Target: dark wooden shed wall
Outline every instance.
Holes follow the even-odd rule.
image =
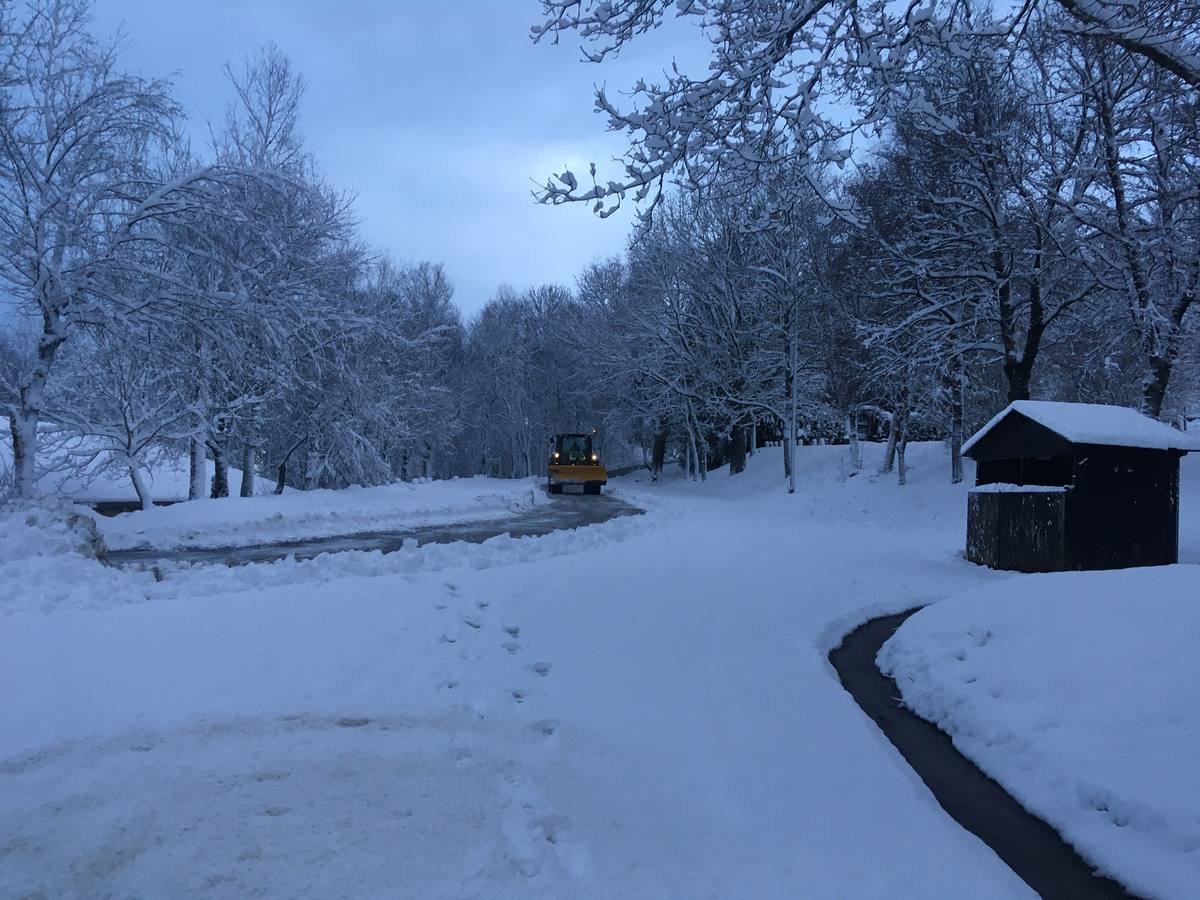
[[[1073,568],[1099,569],[1172,564],[1178,561],[1178,514],[1179,452],[1080,444],[1076,447],[1075,485],[1069,492],[1067,515],[1067,554]]]
[[[1026,572],[1052,572],[1071,568],[1068,555],[1066,529],[1067,492],[971,492],[968,501],[967,559],[997,569]]]
[[[1171,564],[1178,561],[1179,451],[1071,443],[1015,410],[972,447],[968,455],[977,460],[976,485],[1004,482],[1022,485],[1070,485],[1066,494],[1038,492],[1022,493],[973,493],[968,503],[968,559],[995,567],[1023,571],[1051,571],[1061,569],[1102,569]]]

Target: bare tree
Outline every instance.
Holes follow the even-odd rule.
[[[8,403],[14,461],[14,489],[20,497],[34,494],[38,423],[43,414],[46,388],[59,350],[79,324],[99,324],[134,311],[111,288],[113,269],[138,265],[122,255],[149,238],[154,221],[180,213],[210,173],[200,169],[163,184],[156,179],[147,158],[155,141],[168,138],[176,111],[163,83],[127,75],[117,70],[112,48],[99,45],[85,31],[87,4],[81,0],[42,0],[31,5],[24,20],[10,23],[0,36],[0,55],[6,96],[0,112],[0,284],[18,300],[21,317],[38,322],[34,349],[18,379],[16,394]]]

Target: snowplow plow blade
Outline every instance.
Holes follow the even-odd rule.
[[[607,471],[603,465],[550,465],[549,470],[549,480],[551,485],[568,485],[596,483],[601,484],[607,483]]]

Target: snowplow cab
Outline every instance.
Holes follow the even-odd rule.
[[[603,485],[607,483],[607,472],[601,461],[594,433],[564,433],[556,435],[552,441],[548,469],[548,489],[551,494],[562,493],[565,485],[580,485],[586,494],[599,494]]]

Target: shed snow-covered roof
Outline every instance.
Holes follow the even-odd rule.
[[[1151,449],[1200,450],[1200,436],[1183,432],[1130,408],[1111,405],[1029,400],[1012,402],[995,416],[963,445],[962,452],[967,452],[989,433],[996,425],[1012,413],[1018,413],[1074,444],[1096,444]]]

